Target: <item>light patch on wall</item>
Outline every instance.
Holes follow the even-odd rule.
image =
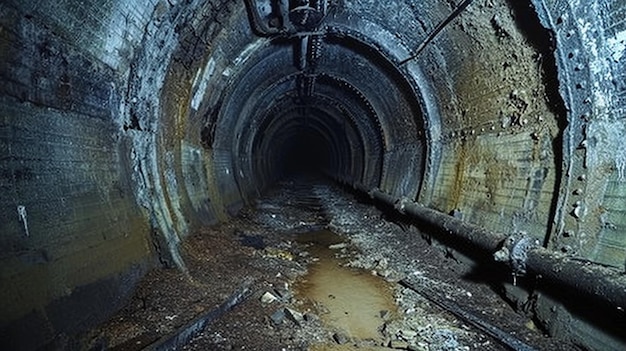
[[[607,41],[608,46],[612,58],[615,62],[619,62],[623,56],[626,49],[626,30],[616,34],[615,38],[608,38]]]
[[[254,53],[268,42],[268,39],[264,38],[259,38],[244,48],[244,49],[233,62],[234,66],[238,66],[248,60],[252,55]]]
[[[154,10],[154,6],[114,6],[109,18],[105,19],[108,29],[102,31],[110,34],[104,38],[102,44],[94,45],[94,49],[100,50],[99,57],[108,65],[114,69],[127,68],[133,55],[133,48],[141,41],[146,27],[151,19],[151,15]]]
[[[592,73],[596,75],[600,74],[604,67],[604,62],[598,59],[600,55],[595,41],[596,40],[595,36],[591,32],[593,31],[594,25],[593,23],[586,21],[582,19],[578,19],[578,23],[580,30],[581,36],[584,42],[585,47],[590,54],[591,58],[589,64],[589,68]]]
[[[589,138],[584,144],[587,149],[587,157],[586,162],[588,167],[593,168],[601,167],[604,164],[614,164],[617,172],[619,181],[626,181],[626,146],[623,142],[623,135],[626,135],[626,124],[622,121],[610,121],[600,120],[589,124],[587,131]]]
[[[210,79],[213,75],[215,68],[215,59],[211,58],[205,67],[201,78],[200,79],[201,70],[198,71],[195,79],[193,85],[196,89],[191,103],[192,108],[197,111],[203,99]]]
[[[188,226],[187,228],[185,217],[182,212],[180,201],[180,195],[181,193],[179,188],[175,169],[176,167],[176,162],[174,154],[171,152],[165,152],[165,164],[164,177],[166,189],[169,201],[169,211],[174,214],[173,223],[176,229],[176,231],[179,237],[185,237],[188,233]]]
[[[235,67],[239,66],[245,62],[256,52],[262,47],[268,43],[268,39],[264,38],[260,38],[245,47],[237,57],[233,60],[233,64],[230,66],[225,68],[222,72],[222,76],[226,77],[230,77],[235,71],[236,73]]]
[[[208,190],[207,176],[205,170],[205,157],[202,153],[202,150],[182,139],[181,144],[181,166],[183,174],[182,178],[186,187],[190,202],[195,211],[200,211],[204,209],[207,213],[210,209],[207,207],[207,201],[210,197]]]
[[[18,207],[17,205],[17,209],[19,220],[19,221],[23,223],[26,237],[30,236],[30,235],[28,227],[27,218],[26,207],[23,205],[19,205]]]
[[[623,142],[620,143],[616,153],[616,166],[618,173],[618,180],[621,182],[626,182],[626,146]],[[622,125],[621,136],[625,135],[624,132],[626,132],[626,128]]]

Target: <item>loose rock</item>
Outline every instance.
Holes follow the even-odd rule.
[[[278,300],[278,299],[276,296],[269,292],[266,292],[261,296],[260,301],[264,304],[269,304]]]
[[[337,332],[338,333],[333,334],[333,338],[336,343],[341,345],[345,344],[349,342],[349,339],[345,334]]]
[[[345,243],[341,243],[337,244],[334,244],[329,246],[329,249],[333,250],[337,250],[342,249],[347,247],[347,244]]]
[[[401,338],[408,341],[416,337],[418,333],[416,331],[408,329],[401,329],[398,334]]]
[[[379,315],[380,315],[381,318],[386,321],[390,319],[391,317],[391,312],[388,310],[382,310]]]
[[[282,324],[285,318],[285,313],[284,309],[280,309],[276,311],[270,317],[275,324],[278,325]]]
[[[389,345],[390,347],[390,348],[403,350],[407,350],[409,346],[409,345],[406,341],[398,340],[392,340]]]
[[[286,317],[297,325],[300,326],[302,325],[304,320],[303,315],[299,312],[295,310],[288,308],[284,308],[284,313]]]
[[[274,289],[275,296],[276,296],[280,299],[285,302],[289,302],[293,297],[293,293],[287,288],[285,288],[282,287]]]

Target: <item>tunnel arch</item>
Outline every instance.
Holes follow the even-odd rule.
[[[320,67],[320,62],[310,63],[312,73],[297,69],[294,65],[293,43],[286,45],[283,38],[277,41],[265,41],[257,58],[248,57],[244,68],[240,68],[245,75],[233,79],[231,87],[223,93],[233,99],[229,101],[221,100],[220,113],[215,115],[216,133],[221,139],[215,140],[213,147],[236,150],[241,136],[241,128],[256,127],[253,116],[260,106],[270,105],[276,100],[283,101],[295,101],[299,93],[298,86],[307,75],[318,88],[314,95],[324,94],[331,97],[334,93],[343,95],[341,99],[336,99],[334,104],[341,100],[343,105],[341,109],[348,111],[357,107],[361,112],[350,114],[363,121],[360,125],[359,132],[370,133],[364,140],[376,140],[379,145],[367,149],[376,150],[382,147],[385,153],[392,145],[416,142],[421,145],[413,148],[410,152],[425,149],[423,137],[426,133],[423,129],[422,113],[417,104],[413,89],[399,69],[362,40],[357,40],[347,30],[338,35],[330,35],[320,39],[325,43],[349,50],[363,54],[367,62],[372,61],[373,65],[382,67],[379,72],[398,85],[397,95],[403,95],[401,103],[382,103],[379,99],[375,108],[367,94],[372,95],[372,88],[365,94],[356,85],[363,85],[363,77],[360,83],[348,81],[356,79],[348,72],[331,72],[326,67],[331,65],[325,61],[326,66]],[[405,195],[412,193],[416,196],[422,176],[419,170],[408,173],[416,178]],[[392,152],[374,162],[389,162]],[[404,111],[393,111],[388,108],[392,106],[406,106]],[[371,179],[355,179],[377,186],[381,186]],[[406,119],[414,120],[415,126],[406,129]],[[249,101],[248,96],[255,105],[247,107],[240,100]],[[368,171],[360,170],[359,174],[372,173],[375,179],[377,171]],[[425,163],[425,157],[421,156],[418,163]],[[267,83],[259,84],[255,83],[254,78]],[[292,95],[291,99],[282,98],[281,95]],[[345,104],[349,101],[353,101],[354,107]],[[269,68],[264,65],[265,61],[271,62]],[[255,91],[249,91],[249,86],[255,86]],[[263,54],[261,50],[269,50],[269,54]],[[371,134],[375,128],[379,136]],[[363,123],[368,123],[372,126],[365,128]],[[382,165],[371,168],[383,169]],[[318,54],[317,61],[324,55]],[[397,155],[403,151],[394,150]],[[413,128],[414,133],[406,134]],[[242,61],[235,59],[237,65]],[[264,113],[264,119],[270,114]],[[233,155],[235,163],[238,157]],[[367,157],[378,157],[373,154]],[[398,142],[394,139],[405,140]],[[423,166],[416,166],[423,170]]]
[[[279,108],[282,112],[275,117],[266,117],[259,126],[259,130],[251,138],[252,141],[249,150],[255,150],[255,145],[265,145],[272,142],[273,135],[282,132],[282,125],[291,122],[297,121],[305,127],[310,123],[316,123],[324,127],[324,133],[327,139],[334,145],[347,141],[342,148],[332,147],[335,160],[341,155],[347,156],[353,160],[346,160],[345,163],[352,165],[362,165],[357,161],[364,158],[364,137],[353,121],[348,121],[349,127],[346,127],[346,122],[333,117],[337,112],[332,109],[325,106],[316,107],[314,106],[292,106],[289,108]],[[346,129],[350,129],[350,134],[346,134]],[[319,171],[329,172],[329,170],[324,169]],[[307,110],[303,115],[302,111],[303,109]],[[340,116],[346,117],[344,113]]]

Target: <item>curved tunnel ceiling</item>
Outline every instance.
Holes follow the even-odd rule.
[[[567,214],[581,205],[583,192],[564,169],[578,168],[576,177],[583,177],[585,164],[571,143],[584,137],[577,114],[588,115],[589,99],[582,83],[569,82],[588,72],[577,61],[571,29],[561,29],[556,45],[554,30],[545,29],[545,7],[538,3],[535,8],[516,3],[433,3],[417,5],[410,1],[364,3],[349,1],[313,2],[303,9],[291,1],[291,15],[282,12],[268,0],[256,0],[223,7],[219,13],[231,11],[218,23],[202,15],[209,4],[199,1],[191,12],[186,6],[173,27],[161,26],[155,31],[137,59],[128,94],[139,100],[127,111],[131,125],[136,115],[140,126],[159,133],[155,148],[160,160],[147,173],[159,179],[153,170],[179,168],[178,173],[207,173],[208,187],[186,186],[186,192],[211,197],[214,212],[225,206],[232,212],[277,180],[285,169],[282,157],[296,147],[299,133],[323,144],[319,152],[329,155],[324,172],[339,181],[380,189],[392,195],[411,198],[443,212],[462,211],[470,221],[496,230],[528,232],[547,245],[591,254],[602,233],[585,249],[572,242],[572,232],[599,231],[593,225],[582,231],[577,219]],[[205,167],[186,163],[185,150],[201,145],[205,154]],[[167,47],[158,43],[173,35],[179,43]],[[174,203],[179,197],[172,187],[166,196]],[[561,17],[559,26],[571,25]],[[603,162],[618,164],[607,157]]]
[[[275,133],[281,133],[282,125],[301,123],[317,123],[327,127],[320,131],[332,143],[333,159],[339,160],[334,168],[324,170],[337,177],[350,178],[368,185],[379,185],[384,153],[394,145],[415,144],[420,151],[425,149],[422,115],[416,103],[417,99],[406,77],[376,49],[345,34],[336,35],[329,29],[326,34],[283,37],[263,41],[245,60],[230,80],[229,87],[220,99],[219,113],[214,115],[216,126],[216,138],[211,146],[218,149],[232,150],[234,159],[257,163],[260,155],[270,156],[258,152],[255,146],[272,141]],[[234,165],[241,179],[247,174],[260,175],[256,170],[258,163]],[[276,175],[266,174],[267,179],[276,180]],[[270,167],[279,171],[281,165],[277,164]],[[266,147],[263,151],[275,151]],[[263,178],[254,182],[264,182]]]

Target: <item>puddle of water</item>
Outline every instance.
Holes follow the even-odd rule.
[[[331,250],[328,246],[339,244],[345,241],[341,237],[332,232],[325,230],[298,235],[297,240],[301,243],[312,245],[307,249],[312,256],[319,259],[310,265],[308,274],[298,281],[295,288],[298,297],[306,302],[313,311],[318,314],[324,323],[333,329],[341,330],[349,337],[363,340],[368,339],[379,340],[381,336],[379,329],[384,323],[380,311],[389,311],[394,314],[396,310],[393,297],[393,290],[388,283],[366,271],[341,266],[343,261],[335,256],[336,250]],[[331,348],[319,348],[318,345],[310,350],[349,350],[346,345],[336,345]]]

